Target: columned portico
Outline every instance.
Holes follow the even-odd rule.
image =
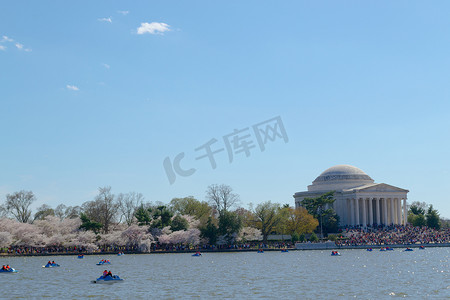
[[[382,183],[376,183],[365,173],[361,170],[355,167],[347,165],[339,165],[328,169],[315,179],[313,184],[308,186],[308,191],[295,193],[294,197],[296,203],[296,207],[302,206],[302,199],[318,197],[330,191],[334,191],[334,197],[335,201],[332,206],[340,218],[340,226],[371,226],[374,224],[387,226],[393,224],[406,224],[407,213],[406,209],[406,201],[408,190],[403,189],[390,185]]]

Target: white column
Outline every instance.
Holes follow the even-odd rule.
[[[402,214],[401,203],[401,199],[399,198],[397,198],[397,224],[401,225],[402,223]]]
[[[407,223],[407,211],[406,198],[404,198],[403,201],[403,225],[406,225]]]
[[[367,204],[366,198],[362,198],[362,217],[363,227],[366,227],[367,225],[367,215],[366,202]]]
[[[387,198],[383,198],[383,204],[384,204],[382,209],[383,211],[383,222],[384,226],[388,226],[388,213],[387,202]]]
[[[370,197],[368,200],[369,210],[369,222],[370,226],[373,226],[373,198]]]
[[[350,219],[352,227],[354,224],[355,226],[355,220],[354,205],[353,199],[350,199]]]
[[[380,211],[380,198],[376,198],[376,221],[377,225],[380,225],[381,224]]]
[[[395,220],[394,204],[394,198],[389,198],[392,200],[390,201],[391,207],[390,211],[391,215],[391,224],[394,224]]]
[[[359,200],[357,196],[355,200],[355,204],[356,220],[356,225],[360,225],[359,214]]]

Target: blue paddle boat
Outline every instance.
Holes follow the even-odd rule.
[[[264,253],[264,250],[260,249],[256,252],[259,253]]]
[[[290,252],[286,249],[282,249],[281,252],[283,253],[287,253]]]
[[[106,284],[111,284],[119,282],[121,282],[125,281],[118,276],[116,275],[113,276],[101,276],[95,280],[91,281],[91,283]]]
[[[13,268],[8,268],[10,269],[0,269],[0,273],[17,273],[18,271]]]
[[[95,265],[109,265],[112,263],[108,260],[102,260]]]
[[[203,255],[199,252],[197,252],[194,254],[191,255],[197,257],[198,257]]]
[[[341,254],[337,251],[332,251],[331,254],[331,256],[340,256]]]
[[[413,251],[413,249],[408,247],[409,248],[407,248],[403,251]]]
[[[78,255],[77,258],[79,259],[83,259],[84,257],[84,255],[80,254],[82,255]]]
[[[374,250],[372,248],[368,248],[368,249],[365,250],[368,251],[370,252]]]
[[[41,267],[45,268],[49,268],[60,267],[60,265],[56,263],[48,263],[45,265]]]

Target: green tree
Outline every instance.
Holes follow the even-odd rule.
[[[208,239],[210,245],[215,245],[217,242],[218,233],[218,229],[215,223],[214,222],[212,217],[209,217],[207,222],[205,226],[200,229],[202,237]]]
[[[433,210],[433,205],[430,205],[427,212],[426,217],[426,223],[428,227],[433,228],[438,230],[441,228],[441,224],[438,211],[434,209]]]
[[[171,208],[174,213],[182,215],[189,215],[194,217],[198,220],[204,225],[210,215],[211,217],[212,209],[207,202],[202,202],[196,199],[192,196],[188,197],[180,198],[173,198],[170,203]]]
[[[153,220],[154,220],[151,225],[152,228],[157,228],[161,229],[165,227],[170,226],[172,221],[173,213],[169,208],[164,205],[159,205],[161,206],[147,208],[152,216]]]
[[[151,221],[151,217],[149,212],[148,209],[145,208],[144,205],[142,205],[138,207],[135,213],[135,216],[138,222],[138,224],[139,226],[150,225]]]
[[[331,205],[335,202],[333,190],[320,196],[315,198],[305,198],[302,202],[302,206],[312,215],[319,221],[318,231],[321,227],[324,233],[337,232],[339,224],[339,217],[334,210]]]
[[[315,242],[319,240],[316,234],[314,233],[312,233],[309,240],[312,242]]]
[[[189,226],[188,222],[186,219],[179,215],[174,216],[171,223],[171,229],[172,231],[187,230]]]
[[[282,218],[280,214],[280,208],[279,204],[271,203],[271,201],[268,201],[257,205],[254,212],[256,228],[260,229],[263,236],[263,243],[267,243],[268,236],[277,225],[281,222]]]
[[[414,203],[413,201],[409,209],[414,215],[425,215],[426,209],[427,211],[428,204],[424,202],[415,201]]]
[[[80,226],[80,229],[83,229],[87,231],[90,230],[97,234],[99,234],[98,233],[102,227],[102,224],[99,223],[94,221],[91,221],[85,213],[81,213],[80,216],[82,223]]]
[[[44,204],[37,208],[37,211],[34,216],[34,220],[43,220],[48,216],[55,216],[55,212],[49,205],[45,204]]]
[[[227,211],[224,211],[219,217],[219,222],[218,231],[219,235],[224,236],[229,244],[233,239],[235,235],[239,232],[242,227],[242,223],[241,219],[236,213]]]
[[[426,220],[424,215],[420,214],[418,215],[414,215],[413,219],[412,220],[411,224],[416,227],[425,226],[426,224]]]

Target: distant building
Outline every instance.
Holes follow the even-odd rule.
[[[348,165],[337,165],[326,170],[315,179],[312,184],[308,186],[307,191],[302,192],[298,192],[293,195],[296,207],[301,206],[302,199],[318,197],[329,191],[335,191],[333,207],[340,219],[340,226],[351,225],[357,225],[364,226],[377,224],[379,225],[406,224],[407,214],[406,202],[408,190],[383,183],[377,183],[364,172],[358,168]]]

